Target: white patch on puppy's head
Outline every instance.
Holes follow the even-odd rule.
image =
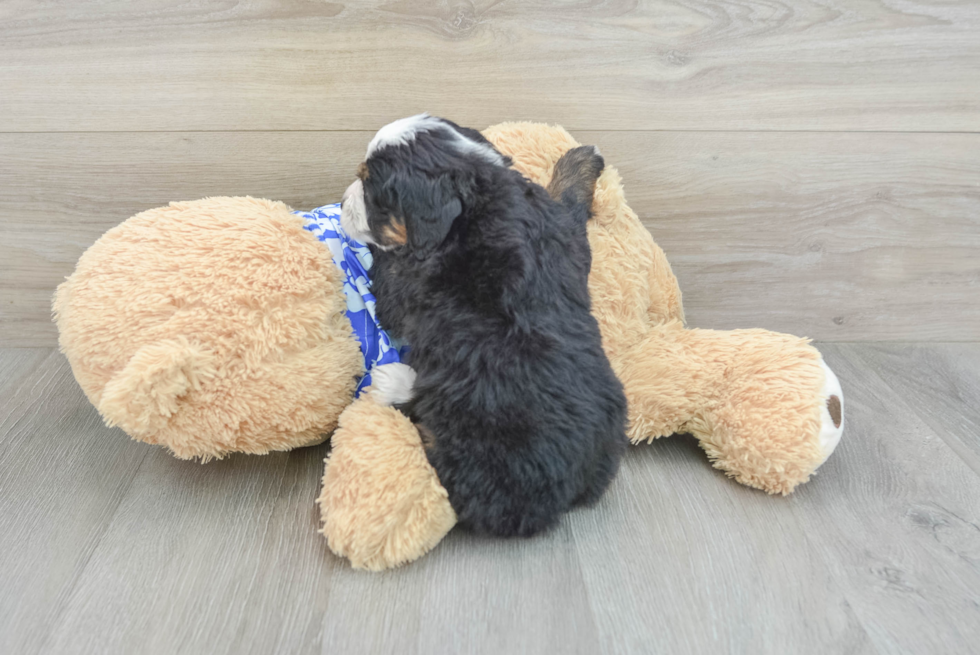
[[[366,160],[379,149],[386,146],[393,146],[406,145],[414,140],[419,132],[429,130],[438,129],[443,123],[425,112],[417,115],[396,120],[386,125],[379,130],[369,143],[366,154]]]
[[[375,244],[370,231],[364,197],[363,182],[359,179],[353,182],[343,194],[341,210],[341,226],[350,238],[365,244]]]
[[[440,118],[430,116],[427,112],[417,115],[396,120],[381,128],[369,143],[366,154],[366,160],[383,147],[407,145],[415,140],[419,133],[425,132],[440,131],[451,136],[451,143],[459,152],[477,156],[492,164],[505,166],[504,158],[491,147],[466,137]]]

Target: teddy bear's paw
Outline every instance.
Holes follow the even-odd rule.
[[[820,395],[821,407],[820,412],[821,426],[818,438],[822,456],[820,464],[824,463],[834,451],[839,443],[844,429],[844,397],[839,380],[821,357],[820,363],[825,375],[825,379]]]
[[[413,388],[417,373],[408,365],[396,362],[378,366],[371,370],[371,379],[370,396],[376,403],[386,406],[390,406],[409,402],[413,396]]]
[[[445,490],[427,459],[418,431],[405,415],[390,407],[383,407],[363,397],[351,404],[340,417],[339,427],[333,436],[333,448],[325,464],[321,494],[318,499],[323,525],[321,532],[327,539],[329,547],[335,554],[348,559],[355,569],[381,570],[414,561],[432,549],[455,524],[456,517]]]

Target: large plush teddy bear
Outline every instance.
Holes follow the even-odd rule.
[[[59,288],[53,303],[62,348],[81,387],[109,424],[118,425],[136,439],[168,447],[177,457],[210,459],[234,452],[263,453],[320,443],[334,430],[319,502],[329,548],[360,568],[381,569],[414,560],[432,548],[455,524],[455,513],[427,458],[419,435],[405,415],[373,401],[369,390],[352,400],[368,354],[344,290],[350,274],[297,215],[283,204],[249,198],[213,198],[145,211],[109,231],[82,256],[74,273]],[[629,435],[634,444],[681,432],[695,435],[715,466],[743,484],[786,495],[811,475],[835,449],[843,429],[843,396],[837,379],[806,339],[762,330],[724,331],[685,329],[679,288],[664,254],[626,203],[618,171],[608,165],[597,183],[589,235],[594,259],[589,281],[593,307],[612,366],[623,383],[629,405]],[[530,179],[546,186],[557,158],[577,144],[562,128],[530,123],[506,123],[483,132]]]

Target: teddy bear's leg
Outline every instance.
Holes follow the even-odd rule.
[[[843,429],[843,398],[838,381],[818,353],[805,339],[761,330],[720,331],[683,329],[678,321],[652,328],[647,337],[630,352],[619,368],[629,404],[629,436],[634,443],[676,433],[693,433],[715,466],[742,483],[773,493],[789,493],[815,471],[836,447]]]
[[[324,534],[332,551],[339,556],[347,557],[355,568],[382,570],[415,560],[431,550],[456,523],[456,517],[445,491],[426,457],[420,437],[414,425],[399,411],[376,402],[368,393],[349,406],[340,416],[339,425],[332,438],[332,451],[326,460],[321,494],[317,501],[320,506]]]

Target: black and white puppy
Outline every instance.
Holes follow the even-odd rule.
[[[373,246],[372,282],[379,322],[395,337],[411,345],[410,364],[378,367],[373,375],[375,398],[397,406],[418,425],[426,452],[462,524],[493,535],[531,535],[550,526],[570,507],[597,501],[615,475],[626,444],[626,399],[602,348],[599,326],[591,314],[587,282],[591,258],[586,229],[595,183],[604,163],[594,147],[574,148],[559,161],[549,190],[527,180],[479,132],[424,114],[394,122],[378,131],[343,202],[342,223],[349,235]]]

